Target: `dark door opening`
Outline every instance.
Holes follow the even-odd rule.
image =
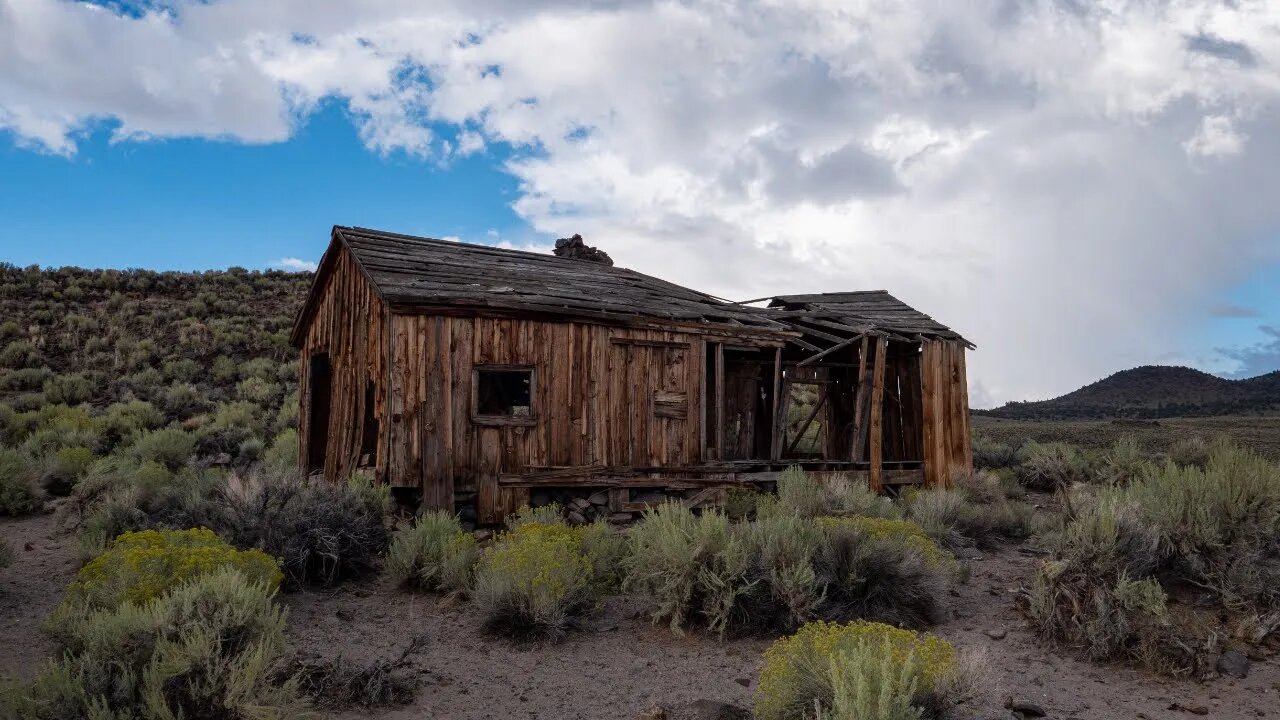
[[[370,379],[366,384],[364,400],[364,416],[362,426],[362,438],[360,456],[358,466],[365,467],[376,465],[377,460],[377,448],[379,437],[379,424],[375,410],[377,393],[377,385]]]
[[[307,468],[309,472],[324,471],[326,459],[331,397],[331,373],[329,353],[320,352],[311,355],[308,378],[309,409],[308,424],[308,457]]]

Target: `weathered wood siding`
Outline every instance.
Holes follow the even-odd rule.
[[[952,341],[925,341],[921,358],[921,377],[925,474],[925,483],[929,486],[945,486],[950,485],[952,474],[958,471],[967,472],[972,470],[972,455],[964,344]]]
[[[498,475],[558,466],[621,467],[688,465],[700,462],[700,405],[704,344],[695,334],[567,322],[457,316],[394,314],[391,319],[390,482],[393,486],[422,487],[424,507],[453,509],[455,493],[476,492],[480,523],[496,523],[527,500],[527,490],[498,486]],[[532,425],[477,423],[472,416],[473,369],[487,364],[534,366]]]
[[[356,469],[360,459],[365,428],[367,383],[373,382],[375,387],[372,418],[382,427],[386,426],[385,342],[386,310],[375,289],[363,274],[351,254],[339,245],[333,245],[322,265],[323,283],[316,307],[302,339],[300,355],[299,466],[306,469],[309,458],[311,403],[309,370],[311,357],[317,353],[328,353],[330,364],[330,394],[324,476],[331,480],[344,480]],[[373,458],[377,475],[381,478],[386,466],[386,443],[379,442]]]

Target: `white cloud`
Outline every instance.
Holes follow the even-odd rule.
[[[293,271],[301,271],[314,272],[318,266],[316,262],[292,257],[284,257],[272,263],[272,267]]]
[[[993,402],[1058,393],[1123,367],[1166,356],[1190,342],[1188,322],[1262,261],[1280,259],[1280,211],[1261,190],[1280,181],[1280,138],[1268,130],[1280,119],[1280,5],[1206,0],[1073,2],[814,0],[573,3],[471,0],[314,3],[303,0],[186,2],[130,20],[87,5],[41,0],[0,0],[0,122],[24,143],[70,154],[80,133],[101,117],[119,121],[118,139],[194,136],[277,142],[326,97],[345,99],[369,148],[445,160],[501,143],[516,149],[506,168],[520,183],[514,209],[538,231],[554,237],[580,232],[620,263],[730,297],[754,297],[774,291],[885,288],[964,332],[980,346],[970,359],[976,394]]]
[[[1246,138],[1236,131],[1231,118],[1219,115],[1205,117],[1196,135],[1183,144],[1184,151],[1191,157],[1221,157],[1237,155],[1244,149]]]

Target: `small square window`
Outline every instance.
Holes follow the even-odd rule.
[[[522,366],[482,366],[476,368],[474,381],[473,416],[477,421],[492,421],[519,424],[530,424],[534,421],[533,394],[534,371],[532,367]]]

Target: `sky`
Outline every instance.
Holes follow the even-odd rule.
[[[546,251],[556,238],[579,232],[621,264],[728,298],[855,289],[885,289],[961,332],[979,347],[968,359],[974,406],[1056,396],[1121,369],[1143,364],[1187,364],[1231,378],[1280,369],[1280,5],[1246,0],[908,0],[687,0],[683,2],[480,0],[66,2],[61,0],[0,0],[0,261],[26,265],[176,269],[306,267],[318,260],[334,223]]]

